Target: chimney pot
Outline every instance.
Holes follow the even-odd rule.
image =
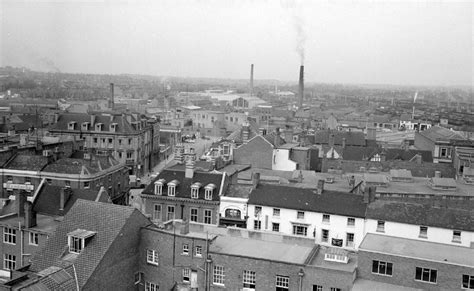
[[[298,94],[299,100],[298,106],[299,104],[299,109],[302,109],[303,105],[304,91],[304,67],[302,64],[300,67],[299,84],[299,90]]]
[[[256,172],[254,172],[252,176],[252,188],[255,189],[257,188],[260,181],[260,173]]]
[[[323,193],[324,189],[325,180],[320,179],[319,181],[318,179],[317,190],[317,194],[320,195]]]

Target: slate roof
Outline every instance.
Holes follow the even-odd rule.
[[[439,207],[433,207],[433,202],[409,201],[411,202],[398,201],[376,200],[368,205],[367,210],[367,218],[372,219],[381,220],[418,225],[430,226],[457,230],[474,231],[474,211],[451,207],[449,205],[450,201],[443,201],[443,206]],[[448,203],[446,208],[446,203]]]
[[[355,160],[360,161],[369,160],[374,155],[381,150],[380,149],[379,147],[372,147],[350,146],[346,146],[345,148],[341,148],[342,152],[342,156],[344,160]]]
[[[112,204],[95,202],[78,199],[59,225],[54,235],[48,239],[44,247],[34,255],[30,269],[36,273],[52,266],[65,268],[71,266],[72,262],[67,251],[67,234],[77,229],[86,229],[97,233],[91,238],[90,238],[85,248],[73,260],[80,288],[85,285],[101,261],[109,250],[112,244],[120,234],[126,228],[128,223],[143,216],[137,209],[130,207],[116,205]]]
[[[344,131],[319,130],[315,132],[314,139],[314,144],[329,144],[329,138],[330,134],[334,134],[334,145],[342,145],[342,139],[345,138],[346,140],[346,146],[366,146],[365,136],[363,132],[359,132],[351,131],[352,132]]]
[[[41,189],[36,198],[34,202],[33,209],[38,213],[47,215],[58,216],[62,216],[66,214],[78,199],[82,199],[90,201],[108,202],[108,195],[99,195],[99,191],[92,190],[86,189],[72,189],[66,190],[66,199],[65,203],[64,210],[59,210],[60,202],[60,192],[62,187],[58,186],[49,185],[45,184]]]
[[[174,180],[179,181],[179,185],[176,186],[175,191],[175,196],[173,197],[191,199],[191,186],[197,182],[201,183],[198,193],[198,199],[205,200],[205,187],[209,184],[213,183],[216,187],[213,192],[212,199],[214,201],[219,201],[220,199],[218,195],[221,185],[223,173],[217,172],[204,172],[195,170],[193,178],[185,178],[185,171],[165,169],[143,190],[142,194],[155,195],[154,190],[154,182],[160,179],[165,179],[165,184],[162,190],[162,196],[168,196],[168,183]],[[225,189],[227,186],[227,178],[224,184]]]
[[[355,217],[365,217],[366,205],[361,196],[344,192],[324,190],[321,196],[317,194],[315,189],[296,188],[294,187],[274,185],[261,184],[250,193],[248,204],[283,208],[299,210],[317,212]]]
[[[386,160],[399,160],[408,161],[412,159],[418,154],[420,154],[422,158],[422,161],[425,162],[432,163],[433,161],[432,152],[428,150],[414,150],[410,149],[408,150],[392,148],[389,148],[384,150],[386,155]]]
[[[38,171],[41,171],[48,163],[48,157],[37,155],[18,155],[15,157],[9,162],[3,168],[17,170]]]
[[[422,135],[433,141],[436,141],[437,139],[448,140],[464,140],[466,139],[456,132],[443,127],[437,126],[432,126],[432,127],[426,130],[416,133]]]
[[[87,160],[80,158],[66,158],[60,159],[46,166],[43,170],[44,172],[48,172],[70,174],[81,174],[88,175],[98,173],[102,171],[111,167],[119,164],[119,162],[109,157],[94,156],[91,160]]]
[[[263,136],[265,139],[266,140],[275,147],[275,137],[278,142],[279,145],[281,145],[285,143],[285,140],[279,136],[275,135],[277,134],[273,132]]]
[[[125,116],[121,115],[114,115],[112,119],[110,116],[98,114],[94,114],[95,118],[94,124],[90,124],[91,120],[91,115],[83,113],[64,113],[59,115],[58,122],[50,127],[50,130],[55,130],[68,131],[68,123],[75,120],[76,124],[75,131],[90,132],[95,132],[95,124],[102,123],[103,125],[102,131],[109,131],[109,127],[111,123],[117,123],[116,129],[115,133],[137,133],[138,131],[134,129]],[[89,130],[82,130],[82,123],[89,122]],[[132,121],[139,121],[131,115]]]

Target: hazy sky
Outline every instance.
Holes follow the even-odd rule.
[[[473,41],[473,23],[474,5],[469,2],[440,2],[320,1],[252,1],[192,0],[182,1],[170,0],[142,1],[6,1],[0,0],[0,65],[24,66],[36,69],[88,73],[124,73],[200,77],[249,78],[250,63],[255,63],[255,79],[297,80],[303,50],[306,77],[308,82],[449,85],[472,85],[474,80]]]

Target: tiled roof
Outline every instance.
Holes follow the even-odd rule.
[[[346,140],[346,146],[365,146],[366,144],[365,140],[365,136],[363,132],[359,132],[351,131],[352,132],[344,131],[319,130],[315,132],[314,139],[314,144],[329,144],[329,138],[330,134],[334,134],[334,145],[342,145],[343,138],[347,139]]]
[[[285,143],[285,140],[279,136],[275,135],[277,134],[273,132],[268,134],[267,134],[263,136],[268,142],[274,146],[275,146],[275,140],[277,140],[279,146]]]
[[[86,189],[72,189],[66,190],[66,199],[65,203],[64,210],[60,210],[60,192],[62,187],[49,185],[45,184],[42,188],[35,199],[33,209],[38,213],[48,215],[57,216],[61,216],[66,214],[78,199],[82,199],[91,201],[95,201],[99,197],[99,202],[108,202],[108,198],[107,195],[99,195],[99,191],[97,191]]]
[[[46,166],[43,170],[44,172],[48,172],[70,174],[81,174],[88,175],[98,173],[115,165],[119,164],[119,162],[109,157],[94,156],[91,160],[87,160],[79,158],[66,158],[60,159]]]
[[[362,197],[354,194],[336,191],[325,191],[320,195],[313,189],[308,189],[285,186],[261,184],[250,193],[249,204],[300,210],[318,212],[339,215],[358,217],[365,217],[366,204],[363,201]]]
[[[109,131],[109,127],[111,123],[116,123],[117,125],[115,132],[120,133],[135,133],[137,132],[127,120],[126,116],[120,115],[113,115],[112,117],[107,115],[95,114],[94,124],[90,124],[91,120],[91,115],[82,113],[64,113],[59,115],[58,122],[50,127],[51,130],[68,130],[68,126],[69,122],[74,121],[76,122],[76,126],[75,131],[90,132],[88,131],[95,132],[95,124],[102,123],[103,125],[102,131]],[[85,122],[89,122],[89,130],[82,130],[82,124]],[[136,120],[131,114],[132,122],[140,120]]]
[[[96,235],[89,239],[87,244],[80,254],[76,255],[74,261],[74,265],[79,283],[80,288],[85,285],[118,236],[126,228],[127,224],[134,219],[144,218],[142,214],[135,208],[111,204],[88,201],[79,199],[74,205],[67,214],[59,225],[54,235],[48,239],[44,248],[35,254],[32,260],[31,270],[37,272],[41,271],[52,266],[65,267],[72,265],[67,250],[67,234],[77,229],[85,229],[96,232]]]
[[[40,171],[48,164],[48,157],[36,155],[18,155],[12,159],[4,168],[9,169],[17,170]]]
[[[426,130],[416,133],[422,135],[428,138],[433,141],[436,141],[436,139],[453,140],[464,140],[466,139],[456,132],[443,127],[437,126],[432,126],[432,127]]]
[[[386,160],[399,160],[408,161],[412,159],[418,154],[420,154],[422,158],[422,161],[425,162],[432,163],[433,161],[432,152],[428,150],[412,150],[410,149],[408,150],[392,148],[389,148],[384,150],[386,155]]]
[[[344,148],[342,148],[342,155],[344,160],[352,160],[361,161],[368,160],[375,154],[380,151],[379,147],[371,147],[351,146],[347,146]]]
[[[433,202],[412,202],[377,200],[368,205],[367,210],[367,218],[381,220],[417,225],[421,225],[451,229],[471,231],[474,231],[474,211],[450,207],[449,200],[443,201],[439,207],[434,207]]]
[[[185,171],[173,170],[169,169],[165,169],[143,190],[142,194],[154,195],[154,182],[160,179],[165,179],[165,184],[162,190],[162,196],[168,196],[168,183],[176,179],[179,183],[175,189],[175,197],[180,198],[186,198],[191,199],[191,186],[197,182],[201,184],[198,194],[198,199],[205,200],[205,187],[209,184],[214,184],[216,188],[213,190],[212,201],[219,201],[219,195],[223,173],[217,172],[203,172],[195,170],[193,178],[185,178]],[[223,191],[227,186],[227,179],[225,180]]]

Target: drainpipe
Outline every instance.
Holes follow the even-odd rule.
[[[303,282],[304,270],[301,268],[298,273],[299,279],[299,291],[303,291]]]

